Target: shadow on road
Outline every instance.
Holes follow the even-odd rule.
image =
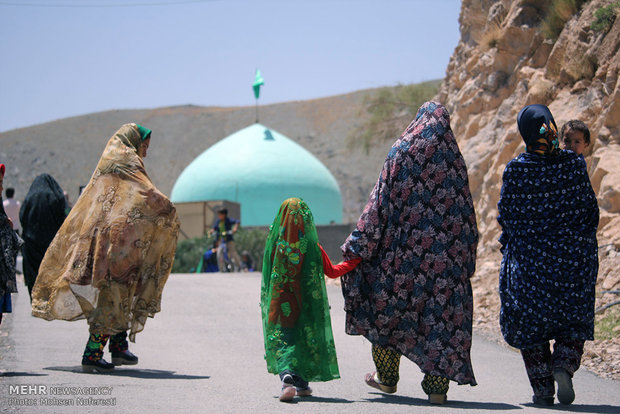
[[[576,404],[566,405],[558,404],[553,405],[555,406],[543,407],[547,410],[554,410],[566,412],[591,413],[601,414],[612,413],[620,413],[620,406],[602,405],[582,404],[584,405]],[[531,403],[527,404],[523,404],[523,406],[541,408]]]
[[[37,373],[25,372],[3,372],[5,373],[0,373],[0,377],[19,377],[38,376],[47,376],[48,374]]]
[[[332,403],[339,404],[337,403],[348,404],[352,403],[356,401],[353,401],[341,398],[322,397],[318,396],[311,396],[307,397],[300,398],[295,400],[295,402],[320,403]]]
[[[137,378],[148,379],[168,379],[185,380],[208,379],[211,377],[209,376],[181,375],[177,374],[173,371],[146,369],[116,369],[108,373],[102,373],[101,375],[117,376]],[[70,367],[49,367],[43,368],[46,370],[70,372],[79,374],[94,375],[90,373],[86,373],[83,371],[81,366],[72,366]]]
[[[489,402],[468,402],[464,401],[448,400],[446,404],[442,405],[447,408],[456,409],[502,411],[509,410],[522,409],[522,407],[505,403]],[[425,399],[408,397],[404,396],[382,394],[378,393],[370,393],[378,396],[375,398],[367,398],[364,400],[371,402],[375,402],[387,404],[393,404],[413,406],[423,406],[427,407],[431,404]]]

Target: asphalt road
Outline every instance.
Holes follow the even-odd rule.
[[[339,286],[328,286],[341,379],[323,383],[313,383],[314,396],[287,403],[278,402],[280,383],[276,376],[267,373],[263,355],[263,341],[259,306],[260,274],[231,274],[172,275],[164,291],[162,311],[147,322],[145,329],[129,347],[140,359],[138,366],[117,368],[111,375],[81,373],[81,355],[88,337],[87,322],[44,321],[30,316],[27,288],[20,286],[20,294],[13,294],[14,312],[6,315],[0,327],[0,412],[87,413],[159,412],[218,413],[295,412],[304,413],[368,413],[507,412],[520,413],[564,410],[585,413],[620,413],[620,382],[602,379],[584,370],[578,371],[574,379],[577,400],[570,406],[557,405],[547,410],[531,405],[531,391],[519,353],[475,335],[472,353],[474,370],[479,385],[475,387],[451,385],[445,406],[429,406],[420,386],[423,375],[415,365],[405,358],[401,363],[401,380],[396,395],[385,395],[363,384],[363,375],[373,369],[369,343],[363,338],[344,334],[343,301]]]

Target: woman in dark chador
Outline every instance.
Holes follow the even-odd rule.
[[[23,255],[23,268],[24,278],[30,297],[38,274],[39,268],[47,249],[61,226],[66,216],[66,200],[63,190],[54,178],[48,174],[41,174],[35,178],[25,198],[20,210],[20,221],[23,229],[22,236],[24,240]]]
[[[346,332],[351,335],[364,335],[371,343],[376,371],[367,375],[365,380],[368,385],[388,393],[394,393],[399,379],[399,362],[402,354],[418,365],[424,374],[422,386],[431,403],[445,403],[450,380],[463,384],[476,385],[470,358],[473,302],[470,278],[474,272],[478,236],[475,214],[469,186],[466,166],[451,129],[448,111],[439,103],[427,102],[419,110],[414,120],[391,148],[379,177],[355,229],[342,247],[345,259],[361,257],[362,261],[355,270],[342,277],[342,287],[345,299]]]

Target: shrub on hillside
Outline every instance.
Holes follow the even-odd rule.
[[[354,129],[347,139],[349,147],[361,145],[367,153],[372,143],[387,140],[395,140],[413,118],[422,104],[437,94],[441,80],[436,80],[417,84],[403,85],[382,88],[365,96],[363,105],[368,115],[367,120],[360,126]]]
[[[620,10],[620,1],[612,3],[595,11],[594,15],[595,19],[593,23],[590,26],[591,29],[597,32],[606,32],[610,29],[614,22],[617,16],[618,10]]]

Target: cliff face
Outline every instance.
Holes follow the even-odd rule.
[[[581,119],[589,126],[592,141],[585,154],[593,187],[598,197],[601,216],[598,237],[600,249],[599,291],[620,289],[620,203],[620,83],[618,77],[620,66],[620,19],[616,19],[607,31],[597,32],[589,28],[595,20],[595,12],[614,1],[590,0],[566,22],[556,41],[546,40],[541,27],[544,11],[540,10],[540,2],[529,0],[463,0],[460,18],[461,39],[451,59],[438,98],[450,110],[453,128],[468,166],[481,237],[477,274],[474,280],[479,322],[488,324],[491,329],[497,330],[496,316],[499,306],[495,290],[499,264],[497,210],[504,166],[525,148],[517,129],[516,118],[520,109],[528,104],[539,103],[550,107],[559,128],[569,119]],[[607,294],[597,299],[597,306],[618,298]]]

